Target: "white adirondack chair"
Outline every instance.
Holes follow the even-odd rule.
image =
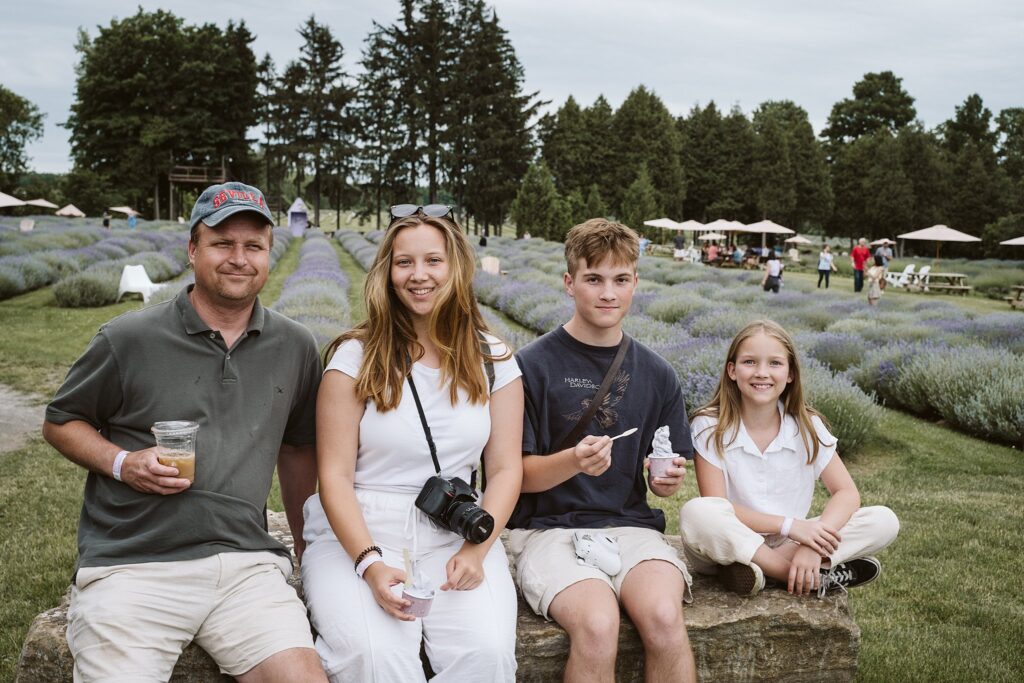
[[[485,256],[481,258],[481,269],[486,273],[494,275],[500,275],[500,262],[498,258],[493,256]]]
[[[929,274],[931,269],[931,265],[925,265],[918,271],[915,280],[915,285],[919,290],[926,291],[928,290],[929,278]]]
[[[33,231],[35,223],[34,219],[25,218],[20,221],[19,227],[21,232],[29,232]]]
[[[142,295],[144,303],[148,303],[150,296],[165,285],[153,283],[150,279],[143,265],[125,265],[123,269],[119,285],[117,300],[119,301],[124,294],[129,293],[138,293]]]
[[[912,281],[914,277],[915,264],[908,264],[901,273],[886,273],[885,278],[888,284],[895,286],[906,288]]]

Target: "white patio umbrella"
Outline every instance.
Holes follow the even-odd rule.
[[[707,229],[705,225],[697,221],[691,219],[678,224],[680,230],[689,231],[695,231]]]
[[[671,230],[682,230],[680,224],[666,217],[667,218],[661,218],[644,221],[643,225],[659,228],[665,228]]]
[[[890,244],[895,245],[896,242],[887,238],[882,238],[868,243],[872,246],[878,246]]]
[[[897,235],[901,239],[927,240],[936,241],[936,263],[939,259],[940,249],[942,242],[976,242],[981,241],[981,239],[953,229],[945,225],[936,225],[931,227],[903,234]]]
[[[42,198],[37,199],[29,200],[24,203],[27,205],[35,206],[39,207],[53,209],[58,209],[59,207],[51,202]]]
[[[712,231],[734,231],[738,229],[736,225],[743,225],[736,222],[723,219],[718,219],[703,226],[702,229]]]
[[[765,234],[795,234],[795,231],[780,225],[770,220],[763,220],[738,228],[745,232]]]
[[[87,215],[71,203],[55,212],[57,216],[68,217],[74,217],[81,218]]]
[[[796,244],[812,244],[813,242],[807,238],[797,235],[784,240],[785,243]]]
[[[726,235],[715,232],[710,232],[699,236],[697,239],[702,241],[721,240],[726,239]]]
[[[127,215],[137,215],[135,216],[142,215],[130,207],[126,206],[119,206],[117,207],[110,207],[109,210],[114,212],[123,213]]]
[[[1024,246],[1024,236],[1019,237],[1011,239],[1000,242],[1001,245],[1018,246]]]
[[[13,196],[0,192],[0,208],[24,206],[25,202]]]

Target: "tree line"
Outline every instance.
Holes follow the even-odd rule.
[[[278,68],[268,55],[258,60],[251,48],[254,37],[243,23],[190,25],[167,11],[144,11],[99,28],[95,37],[80,31],[75,98],[68,121],[74,166],[59,187],[90,213],[116,203],[130,203],[152,216],[170,216],[168,173],[177,166],[227,167],[229,176],[261,185],[279,209],[297,194],[311,201],[318,224],[321,204],[379,217],[391,203],[444,201],[456,205],[461,218],[490,233],[511,218],[522,231],[557,238],[582,216],[613,215],[636,227],[656,215],[706,222],[720,217],[747,222],[768,218],[803,232],[876,238],[941,222],[978,236],[1015,236],[1024,230],[1024,107],[1008,108],[994,115],[976,94],[966,98],[949,119],[929,131],[918,119],[913,99],[893,72],[868,73],[853,86],[852,96],[835,103],[822,133],[816,136],[804,109],[792,101],[765,101],[748,116],[737,107],[723,112],[713,101],[676,117],[650,89],[638,85],[616,110],[603,96],[584,106],[571,96],[553,112],[539,116],[539,94],[524,92],[524,71],[495,12],[480,0],[399,0],[399,18],[389,25],[374,23],[361,48],[357,75],[345,72],[344,49],[328,27],[310,16],[298,29],[302,42],[297,57]],[[5,90],[0,92],[1,179],[9,180],[25,170],[24,143],[42,130],[34,105]],[[178,196],[177,207],[186,206],[199,187]]]
[[[600,207],[635,226],[658,215],[706,222],[721,218],[749,223],[766,218],[806,233],[878,238],[941,223],[986,239],[988,252],[1012,256],[1007,248],[1000,252],[997,241],[1024,234],[1024,107],[1007,108],[994,116],[977,94],[969,95],[948,120],[929,131],[918,119],[913,100],[894,73],[868,73],[853,86],[852,96],[834,104],[821,137],[815,136],[806,111],[792,101],[768,101],[757,107],[749,118],[738,107],[722,113],[714,102],[695,107],[685,116],[673,117],[657,95],[639,85],[615,111],[603,97],[583,108],[571,95],[554,113],[542,116],[538,128],[540,159],[528,170],[512,211],[520,230],[557,238],[573,223]]]

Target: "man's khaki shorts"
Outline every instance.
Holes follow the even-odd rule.
[[[68,617],[67,640],[75,660],[75,681],[168,681],[179,655],[192,639],[212,657],[223,673],[234,676],[245,673],[272,655],[290,648],[314,648],[305,606],[285,580],[291,572],[290,560],[270,552],[229,552],[195,560],[79,568],[73,588]]]
[[[642,562],[650,560],[663,560],[678,568],[684,580],[684,602],[692,602],[690,590],[692,580],[685,564],[674,549],[668,545],[661,533],[650,529],[635,527],[613,527],[594,529],[614,539],[618,542],[622,567],[619,573],[611,577],[595,567],[578,564],[572,539],[573,529],[511,530],[509,534],[508,550],[515,563],[517,583],[528,605],[538,614],[550,620],[548,612],[551,602],[561,591],[582,580],[595,579],[605,582],[620,597],[622,585],[629,571]]]

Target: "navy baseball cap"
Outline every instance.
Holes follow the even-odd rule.
[[[257,188],[238,182],[229,182],[211,186],[204,190],[194,205],[190,220],[190,230],[194,231],[199,221],[210,227],[214,227],[227,218],[240,212],[249,211],[260,214],[273,227],[274,222],[263,193]]]

